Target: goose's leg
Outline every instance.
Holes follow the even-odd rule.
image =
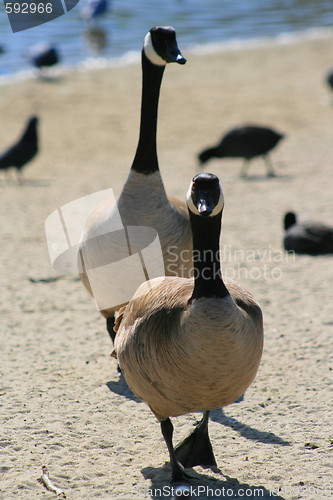
[[[247,175],[248,170],[249,166],[249,159],[245,158],[244,161],[243,165],[240,172],[240,177],[246,177]]]
[[[185,467],[192,467],[196,465],[207,466],[217,466],[208,432],[209,411],[205,411],[202,419],[189,436],[184,439],[175,449],[175,454],[179,462]]]
[[[264,155],[264,159],[266,167],[267,175],[267,176],[274,177],[276,175],[273,168],[272,164],[268,155]]]
[[[174,451],[172,439],[173,437],[173,431],[174,429],[171,421],[168,417],[166,420],[161,421],[161,430],[169,452],[171,468],[172,470],[172,482],[180,482],[188,484],[188,480],[190,476],[185,473],[182,465],[178,461]]]
[[[113,328],[115,324],[115,317],[113,314],[113,316],[106,318],[106,324],[107,330],[111,339],[113,343],[114,344],[116,333]],[[117,366],[117,370],[119,374],[122,372],[120,366],[118,362]]]

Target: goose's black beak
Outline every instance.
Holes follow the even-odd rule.
[[[175,62],[179,64],[184,65],[186,62],[186,60],[182,55],[180,51],[176,42],[172,43],[174,44],[169,45],[169,47],[167,47],[166,51],[163,56],[163,57],[167,63],[170,63]]]
[[[188,209],[194,214],[206,217],[217,215],[218,213],[222,212],[224,202],[222,189],[220,185],[218,177],[216,175],[209,173],[200,173],[193,177],[187,196],[187,201]]]
[[[203,193],[199,193],[198,199],[196,204],[198,212],[203,216],[210,216],[213,211],[215,207],[216,203],[214,203],[213,199],[210,193],[204,192]]]
[[[176,38],[176,34],[174,28],[170,26],[156,26],[150,30],[151,39],[152,43],[154,49],[157,53],[165,62],[170,63],[175,62],[182,65],[186,64],[186,60],[181,53],[178,46]]]

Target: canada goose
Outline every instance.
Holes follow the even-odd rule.
[[[156,145],[157,116],[160,88],[166,64],[173,62],[180,64],[185,64],[186,60],[182,55],[177,45],[175,30],[171,27],[158,27],[151,28],[145,37],[142,52],[142,90],[140,130],[138,144],[130,172],[117,202],[117,206],[123,226],[150,226],[157,231],[162,249],[166,275],[180,275],[189,276],[192,268],[192,261],[191,257],[192,241],[190,225],[186,205],[175,198],[167,197],[159,169]],[[98,267],[101,262],[107,262],[112,236],[110,232],[111,222],[114,215],[112,211],[112,200],[99,209],[88,219],[81,243],[81,255],[86,242],[95,238],[97,234],[110,234],[110,241],[105,241],[101,244],[97,242],[95,248],[90,243],[89,258],[92,267]],[[107,320],[107,328],[112,339],[114,339],[113,323],[117,304],[110,304],[109,308],[104,308],[101,312]],[[93,291],[86,272],[82,271],[81,278],[89,292],[93,295]],[[189,257],[185,262],[181,257],[183,249]]]
[[[314,255],[322,254],[333,253],[333,227],[317,222],[307,221],[309,222],[298,223],[296,215],[294,212],[287,212],[284,217],[284,225],[285,233],[283,241],[285,250],[301,254],[310,254]]]
[[[232,129],[225,134],[216,146],[204,150],[197,156],[201,165],[208,161],[211,158],[215,157],[219,158],[232,157],[237,157],[244,158],[244,163],[240,173],[242,177],[246,176],[248,169],[250,160],[259,156],[264,156],[268,176],[274,176],[275,174],[271,163],[268,154],[278,143],[284,136],[271,128],[252,125],[246,125]]]
[[[17,142],[0,155],[0,168],[6,172],[11,168],[16,168],[17,176],[19,182],[22,183],[22,170],[25,165],[33,159],[38,152],[38,138],[37,129],[38,119],[36,116],[32,116],[28,121],[26,125],[23,133]]]
[[[129,303],[119,313],[115,326],[115,349],[112,354],[119,362],[128,385],[135,394],[147,403],[160,423],[162,433],[169,451],[172,470],[172,482],[185,481],[187,477],[182,468],[198,465],[216,465],[208,433],[209,410],[229,405],[241,396],[254,379],[261,359],[263,343],[263,326],[261,309],[250,294],[239,284],[230,280],[223,280],[220,267],[219,239],[224,198],[218,178],[214,174],[202,173],[194,177],[187,195],[187,200],[193,237],[194,279],[175,277],[156,278],[141,285]],[[174,449],[172,444],[173,426],[169,417],[173,417],[205,409],[203,418],[192,434]]]

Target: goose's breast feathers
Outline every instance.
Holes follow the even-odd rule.
[[[236,284],[229,282],[230,290],[235,299],[231,296],[221,299],[200,299],[189,302],[193,288],[193,280],[168,277],[158,283],[158,279],[143,284],[118,319],[116,327],[115,352],[124,371],[125,378],[133,391],[150,405],[158,419],[161,419],[203,409],[211,409],[229,404],[239,397],[254,379],[261,358],[262,346],[262,318],[260,309],[250,294],[242,295],[243,289],[238,289]]]

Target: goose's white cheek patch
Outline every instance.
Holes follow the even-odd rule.
[[[187,193],[187,205],[190,211],[195,214],[197,215],[201,215],[193,202],[191,194],[192,190],[192,185],[191,185]],[[219,202],[217,204],[214,208],[212,212],[208,217],[212,217],[216,215],[221,212],[224,206],[224,197],[223,192],[221,187]]]
[[[158,55],[153,46],[152,40],[150,31],[148,32],[145,38],[144,43],[144,51],[147,58],[154,64],[160,66],[164,66],[166,65],[166,61]]]

